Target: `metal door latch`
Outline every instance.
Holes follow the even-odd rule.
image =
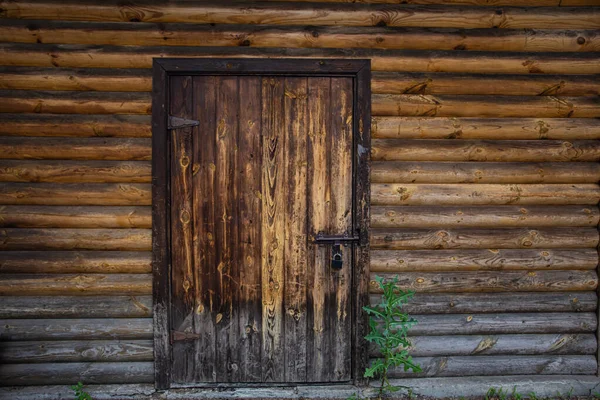
[[[350,244],[355,242],[359,242],[360,239],[359,236],[350,236],[347,232],[343,235],[326,235],[322,232],[320,232],[316,235],[313,243],[321,245],[331,245],[331,268],[335,270],[340,270],[343,266],[343,259],[342,246],[346,247]]]

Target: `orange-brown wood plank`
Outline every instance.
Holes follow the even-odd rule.
[[[308,232],[312,236],[322,231],[326,233],[329,227],[331,196],[328,186],[330,171],[328,140],[331,122],[329,104],[331,97],[331,84],[329,78],[311,78],[308,82],[308,125],[309,131],[308,148]],[[307,260],[307,282],[308,286],[307,307],[308,332],[307,339],[307,381],[328,381],[332,375],[332,367],[328,361],[331,357],[332,351],[330,330],[331,330],[329,311],[326,302],[329,290],[329,268],[332,249],[328,246],[311,245],[309,249]]]
[[[285,166],[283,170],[285,193],[288,200],[285,205],[285,258],[284,275],[285,279],[284,312],[285,379],[288,382],[305,382],[307,371],[306,359],[307,346],[306,339],[307,325],[306,302],[306,260],[308,242],[306,234],[307,174],[307,117],[308,105],[307,99],[308,83],[305,77],[291,77],[284,80],[284,101],[285,115],[284,140],[286,153]]]
[[[239,267],[240,297],[237,305],[239,322],[239,365],[241,382],[262,382],[262,294],[261,285],[262,263],[261,253],[262,227],[262,178],[262,149],[261,145],[262,121],[262,79],[258,77],[240,77],[239,82],[239,99],[240,97],[237,167],[239,171],[238,185],[238,240],[239,246],[237,260]]]
[[[331,195],[329,234],[352,234],[353,212],[353,81],[348,78],[331,78],[331,96],[329,110],[331,121],[327,139],[330,156],[328,184]],[[325,269],[329,275],[329,294],[328,315],[331,321],[330,342],[333,350],[330,361],[332,370],[330,380],[335,381],[348,381],[351,376],[351,346],[352,341],[351,330],[352,308],[351,295],[353,266],[352,247],[341,246],[343,263],[341,270],[336,271],[325,265]]]
[[[193,215],[192,204],[192,131],[191,127],[170,130],[172,144],[170,184],[171,188],[171,208],[170,212],[171,230],[171,329],[178,332],[194,332],[195,298],[194,294],[196,282],[194,271],[192,228],[192,219]],[[193,104],[192,81],[191,77],[172,77],[170,82],[171,92],[170,114],[182,118],[191,118]],[[174,341],[172,347],[173,355],[172,374],[174,382],[182,382],[193,381],[194,365],[194,353],[190,349],[191,345],[187,342]]]
[[[262,166],[262,195],[263,201],[262,222],[262,288],[263,304],[262,321],[263,358],[262,362],[263,374],[263,382],[283,381],[285,373],[284,368],[285,353],[283,335],[284,328],[283,305],[284,275],[284,231],[286,206],[288,199],[284,186],[285,139],[284,128],[284,78],[266,77],[262,81],[262,129],[263,143]]]
[[[193,235],[195,242],[194,249],[194,271],[197,277],[197,283],[195,287],[195,332],[200,335],[194,344],[194,359],[195,379],[204,382],[213,382],[217,380],[216,365],[216,345],[215,326],[220,298],[218,272],[216,268],[216,237],[215,224],[217,219],[215,198],[216,164],[216,123],[215,119],[216,105],[217,77],[211,76],[198,76],[193,78],[194,118],[200,122],[199,128],[194,128],[192,141],[194,154],[192,171],[193,195]]]

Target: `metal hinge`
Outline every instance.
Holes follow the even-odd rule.
[[[178,341],[192,341],[197,340],[201,338],[201,334],[185,332],[173,330],[171,330],[171,335],[170,339],[171,343]]]
[[[187,127],[199,126],[199,121],[177,117],[169,115],[168,120],[168,126],[167,126],[169,130],[182,128]]]

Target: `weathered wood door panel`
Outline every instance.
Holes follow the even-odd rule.
[[[169,135],[167,190],[167,237],[170,265],[166,297],[169,358],[157,360],[170,374],[169,383],[177,385],[228,383],[297,383],[350,381],[355,375],[355,327],[363,323],[357,320],[356,308],[362,295],[357,295],[357,265],[364,269],[364,256],[355,242],[342,247],[342,269],[332,269],[332,244],[313,244],[316,234],[360,236],[362,248],[366,242],[364,202],[357,206],[357,187],[361,188],[360,198],[365,199],[364,183],[358,186],[356,123],[356,78],[346,75],[192,74],[169,76],[166,114],[198,123],[172,128]]]

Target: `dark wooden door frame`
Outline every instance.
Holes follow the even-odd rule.
[[[318,76],[344,76],[353,78],[353,158],[353,183],[356,189],[353,204],[355,216],[352,229],[359,232],[360,242],[355,248],[355,263],[352,278],[353,320],[352,339],[352,376],[355,384],[364,384],[363,371],[368,362],[368,345],[364,338],[368,330],[368,319],[361,308],[369,303],[368,291],[370,250],[369,244],[370,194],[370,120],[371,116],[370,69],[370,60],[309,59],[191,59],[154,59],[153,66],[152,110],[152,204],[153,300],[155,367],[155,385],[157,389],[168,389],[171,384],[171,352],[169,318],[170,280],[170,183],[170,137],[167,126],[169,95],[169,77],[179,75],[239,75]]]

